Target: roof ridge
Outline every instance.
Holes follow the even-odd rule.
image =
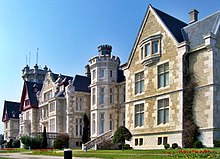
[[[162,13],[167,15],[171,17],[176,20],[178,20],[178,21],[183,23],[187,25],[189,24],[185,22],[169,14],[164,12],[165,11],[161,11],[161,10],[156,8],[152,6],[151,6],[154,10],[162,12]]]

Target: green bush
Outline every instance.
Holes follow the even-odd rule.
[[[10,139],[10,140],[11,141],[7,142],[7,148],[13,148],[12,144],[13,140],[14,139]]]
[[[174,149],[178,148],[178,144],[177,143],[173,143],[172,145],[172,149]]]
[[[124,147],[125,150],[132,149],[132,148],[129,144],[125,144]]]
[[[14,140],[12,143],[12,147],[15,148],[20,148],[20,140]]]
[[[31,137],[27,135],[23,136],[20,138],[20,139],[23,144],[24,144],[24,148],[28,149],[31,148],[29,149],[34,149],[41,148],[42,146],[43,139],[41,135],[38,135],[34,137]]]
[[[196,148],[203,148],[203,145],[201,141],[198,140],[194,142],[193,147]]]
[[[164,144],[164,147],[166,150],[170,148],[170,146],[167,142],[167,144]]]
[[[220,147],[220,140],[215,140],[214,143],[214,147]]]
[[[56,138],[53,144],[53,148],[58,149],[68,148],[69,146],[69,138],[68,134],[59,134],[57,140]]]

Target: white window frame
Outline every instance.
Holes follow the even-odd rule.
[[[135,95],[144,93],[145,89],[144,84],[144,71],[143,71],[136,73],[134,76],[134,91]],[[140,87],[139,91],[138,88],[138,87]]]
[[[134,126],[135,128],[140,127],[144,127],[144,122],[145,118],[144,120],[145,109],[145,105],[143,101],[142,103],[138,103],[134,104]],[[139,121],[139,123],[137,120],[138,117]],[[142,110],[141,108],[142,106],[143,108]],[[142,118],[143,116],[143,120],[142,122]],[[138,106],[139,108],[137,108]],[[137,118],[136,117],[137,115]]]
[[[170,66],[169,61],[166,61],[166,62],[158,64],[157,67],[157,88],[159,89],[169,87],[170,83]],[[163,81],[162,85],[160,85],[160,77],[163,77]],[[159,70],[161,66],[163,69],[163,70],[161,73]],[[168,70],[166,70],[166,65],[168,65]],[[168,80],[167,82],[166,76],[168,76]]]
[[[158,126],[162,125],[166,125],[169,124],[170,120],[170,99],[169,97],[166,97],[162,98],[158,98],[157,101],[157,113],[156,111],[157,115],[157,124]],[[160,118],[159,120],[159,111],[163,111],[163,117],[162,122],[159,122]],[[166,118],[165,114],[165,110],[167,110],[168,108],[168,121],[164,118]],[[160,109],[159,107],[159,102],[163,102],[163,105]],[[167,101],[168,99],[168,105],[166,105],[164,104],[166,99]]]

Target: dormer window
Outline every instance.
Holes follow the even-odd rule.
[[[141,59],[143,64],[146,65],[153,63],[159,60],[159,59],[161,55],[161,39],[162,35],[158,34],[160,35],[154,35],[147,38],[142,41],[140,45],[141,55]]]

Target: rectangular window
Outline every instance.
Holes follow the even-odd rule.
[[[163,145],[167,144],[168,137],[163,137]]]
[[[100,134],[104,133],[104,128],[105,124],[104,121],[105,123],[104,113],[100,113]]]
[[[103,86],[102,88],[98,89],[100,90],[99,95],[99,104],[104,104],[104,102],[105,90]]]
[[[95,68],[92,72],[92,79],[95,79],[96,77],[96,72]]]
[[[136,137],[135,142],[135,146],[139,145],[138,144],[138,139]]]
[[[76,111],[83,111],[83,97],[76,97]]]
[[[114,71],[110,70],[110,77],[113,77],[113,72]]]
[[[113,118],[111,113],[109,117],[110,122],[109,125],[110,123],[109,127],[111,127],[108,129],[113,130]]]
[[[142,103],[143,104],[139,104],[135,105],[135,127],[139,126],[143,126],[144,124],[144,104]]]
[[[49,91],[45,93],[44,94],[44,100],[45,102],[48,101],[51,97],[52,99],[52,90]]]
[[[96,132],[95,129],[95,114],[92,114],[92,133],[94,134]]]
[[[144,71],[141,72],[136,74],[135,75],[135,94],[142,93],[144,90]]]
[[[164,124],[169,123],[169,98],[165,98],[167,99],[158,100],[158,111],[157,109],[158,113],[157,112],[158,116],[157,114],[158,117],[158,125],[160,124]]]
[[[55,119],[50,119],[50,132],[55,132]]]
[[[29,100],[27,100],[29,99],[25,100],[25,106],[28,106],[29,104]]]
[[[152,54],[158,53],[159,51],[159,41],[156,41],[152,42]]]
[[[56,111],[55,110],[55,102],[51,102],[53,103],[50,103],[50,108],[49,106],[50,110],[49,108],[50,112]]]
[[[162,137],[158,137],[158,145],[161,145],[162,143]]]
[[[140,138],[139,140],[139,144],[140,146],[143,145],[143,138]]]
[[[95,97],[96,92],[94,91],[96,91],[94,87],[92,90],[92,105],[95,105],[96,103],[96,95]]]
[[[158,66],[158,88],[164,87],[168,85],[169,85],[169,64],[168,62],[164,64]]]
[[[113,104],[114,102],[114,89],[112,88],[110,88],[110,104]]]
[[[144,48],[142,46],[141,48],[141,59],[143,59],[144,52]]]
[[[99,78],[103,78],[104,77],[105,69],[100,69],[99,72]]]
[[[145,57],[149,55],[150,55],[150,43],[149,43],[145,45]]]
[[[83,119],[81,118],[76,118],[76,136],[82,136],[83,130]]]

